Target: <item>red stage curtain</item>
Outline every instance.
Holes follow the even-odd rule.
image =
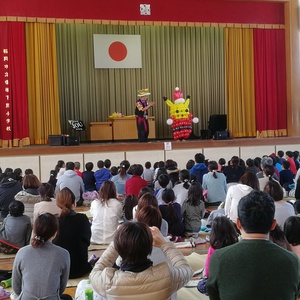
[[[286,108],[287,104],[286,85],[286,69],[285,46],[285,33],[283,29],[254,29],[254,54],[255,86],[256,120],[257,134],[258,137],[281,136],[287,135],[287,121]]]
[[[28,115],[27,102],[26,62],[25,51],[25,37],[24,24],[19,22],[0,22],[0,46],[1,52],[0,97],[0,146],[5,147],[20,146],[29,145]]]

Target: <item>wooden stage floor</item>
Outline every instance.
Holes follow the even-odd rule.
[[[274,138],[240,138],[224,140],[208,140],[196,139],[183,141],[165,140],[152,140],[147,143],[139,143],[136,141],[97,142],[85,142],[75,146],[60,146],[38,145],[32,145],[24,147],[0,148],[0,156],[11,156],[34,155],[63,154],[84,153],[103,152],[126,151],[160,150],[164,149],[164,142],[172,142],[172,149],[182,149],[205,148],[239,147],[248,146],[257,146],[255,147],[273,145],[294,145],[299,144],[300,149],[300,137],[276,137]],[[297,149],[290,149],[293,151]]]

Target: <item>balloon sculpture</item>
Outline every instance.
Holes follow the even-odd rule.
[[[174,140],[179,140],[188,139],[192,131],[192,123],[198,123],[199,119],[195,117],[189,112],[189,108],[190,96],[187,96],[187,100],[183,98],[183,94],[177,86],[173,94],[174,99],[174,103],[166,97],[162,97],[166,103],[170,108],[170,117],[167,121],[167,124],[170,125],[173,131],[173,136]]]

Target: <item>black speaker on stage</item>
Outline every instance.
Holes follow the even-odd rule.
[[[48,137],[49,145],[52,146],[62,146],[64,143],[64,135],[49,135]]]
[[[230,135],[229,131],[216,131],[214,134],[214,140],[223,140],[230,139]]]
[[[208,129],[212,131],[213,133],[217,131],[225,131],[227,128],[227,115],[225,114],[221,114],[219,115],[210,115],[208,127]]]
[[[75,136],[65,135],[65,145],[67,146],[71,146],[80,145],[80,138],[77,136]]]
[[[212,132],[210,130],[206,130],[207,129],[199,131],[201,132],[201,139],[211,139],[213,136]]]

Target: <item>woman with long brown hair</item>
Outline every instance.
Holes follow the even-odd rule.
[[[117,196],[115,184],[111,181],[105,181],[102,185],[99,191],[99,199],[94,200],[92,201],[90,211],[93,218],[91,229],[92,233],[91,242],[97,244],[106,244],[110,243],[113,239],[116,230],[122,217],[122,211],[123,209],[122,204],[118,199],[117,201]]]
[[[67,250],[70,254],[71,261],[70,274],[69,278],[78,278],[88,274],[91,270],[91,266],[88,262],[88,248],[90,244],[91,230],[90,222],[85,214],[77,213],[74,211],[76,205],[74,193],[68,188],[63,188],[57,195],[56,201],[59,208],[61,208],[61,212],[59,218],[59,229],[58,234],[53,241],[53,243]]]

